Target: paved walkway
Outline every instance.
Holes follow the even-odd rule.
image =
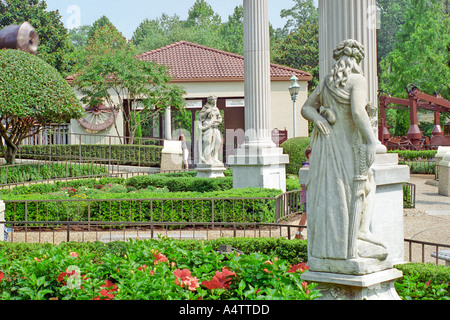
[[[450,245],[450,197],[443,196],[438,194],[438,187],[433,175],[412,174],[409,182],[416,185],[416,209],[404,209],[405,238],[409,239],[429,242]]]

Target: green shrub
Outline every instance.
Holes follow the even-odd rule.
[[[410,300],[450,300],[450,268],[444,266],[440,266],[430,263],[425,264],[421,263],[410,263],[402,265],[395,265],[396,268],[403,272],[403,277],[395,281],[395,287],[398,293],[403,299]]]
[[[436,156],[437,150],[390,150],[389,153],[396,153],[398,154],[400,159],[407,160],[423,160],[432,159]]]
[[[98,179],[83,179],[67,181],[56,181],[50,184],[46,183],[33,184],[26,186],[16,186],[10,189],[4,189],[0,190],[0,193],[2,196],[9,197],[20,195],[40,194],[44,194],[56,192],[60,191],[63,188],[71,187],[74,188],[94,188],[108,184],[123,184],[125,180],[124,178],[115,178],[105,177]]]
[[[77,144],[73,145],[51,145],[29,146],[22,146],[19,152],[20,156],[25,159],[48,160],[78,160],[82,154],[83,159],[94,159],[99,162],[127,165],[136,165],[153,166],[157,167],[160,165],[162,148],[161,146],[147,145],[94,145]]]
[[[289,163],[286,167],[286,173],[291,174],[297,175],[299,170],[302,166],[302,163],[306,161],[306,158],[304,153],[306,148],[310,145],[310,138],[300,137],[295,138],[287,139],[281,146],[283,149],[284,153],[289,155]]]
[[[47,195],[10,195],[3,198],[6,204],[5,219],[11,221],[23,221],[26,215],[29,220],[40,221],[133,221],[188,222],[275,222],[275,197],[282,191],[258,188],[249,188],[223,191],[207,192],[189,192],[167,193],[144,191],[136,193],[112,193],[86,194],[82,197],[77,192],[75,197],[71,197],[69,193],[58,193]],[[73,200],[73,199],[92,199],[90,202]],[[38,200],[70,200],[72,201],[40,201]],[[37,200],[25,202],[21,200]]]
[[[166,187],[170,192],[204,192],[228,190],[233,189],[233,180],[231,176],[216,178],[198,178],[193,176],[187,175],[153,174],[154,175],[139,176],[133,177],[126,180],[125,183],[127,186],[131,186],[137,189],[145,189],[151,186],[158,188],[162,188]]]
[[[33,181],[38,181],[55,179],[87,176],[107,174],[109,170],[104,166],[92,164],[53,163],[44,163],[42,164],[23,164],[8,166],[0,166],[0,184],[6,185],[7,184],[19,183]]]
[[[307,268],[305,262],[295,265],[289,260],[279,256],[280,247],[287,245],[281,252],[292,251],[300,252],[305,250],[304,242],[283,240],[275,241],[258,239],[252,242],[265,250],[248,251],[243,254],[217,252],[215,242],[208,242],[202,245],[198,242],[190,248],[187,242],[165,239],[155,240],[120,242],[104,244],[98,242],[85,244],[65,243],[58,246],[0,244],[0,300],[46,300],[51,298],[61,300],[92,300],[105,298],[119,300],[157,299],[188,300],[310,300],[320,297],[320,293],[315,290],[316,284],[305,284],[301,279],[301,275]],[[226,286],[210,286],[211,280],[226,269],[229,273]],[[196,285],[192,287],[183,286],[176,277],[181,270],[187,271]],[[69,268],[75,268],[78,272],[78,282],[69,279]],[[247,249],[252,246],[250,241],[243,240]],[[235,240],[235,244],[239,247],[240,240]]]

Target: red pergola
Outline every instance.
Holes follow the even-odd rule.
[[[450,113],[450,101],[443,99],[439,94],[429,95],[422,92],[415,86],[409,86],[408,90],[408,99],[397,98],[386,95],[381,95],[379,99],[380,103],[380,114],[379,135],[379,139],[384,145],[391,138],[388,129],[386,121],[386,109],[388,108],[409,109],[410,115],[410,127],[406,136],[414,147],[419,148],[423,139],[423,135],[418,126],[417,109],[426,109],[434,112],[435,125],[432,132],[433,137],[444,136],[440,122],[440,113]],[[446,136],[447,139],[450,144],[450,136]]]

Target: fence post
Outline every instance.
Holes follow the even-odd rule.
[[[284,196],[282,195],[275,197],[275,211],[276,217],[275,215],[276,220],[274,221],[278,222],[280,220],[281,214],[281,207],[282,203],[281,198]]]
[[[3,242],[5,239],[5,205],[4,201],[0,201],[0,242]]]

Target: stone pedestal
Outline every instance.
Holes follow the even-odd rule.
[[[437,152],[435,156],[435,162],[436,166],[435,169],[436,173],[435,175],[437,180],[439,180],[439,163],[440,163],[447,152],[450,152],[450,147],[440,146],[439,148],[438,146]]]
[[[165,140],[164,143],[164,147],[162,151],[160,168],[161,172],[172,171],[179,171],[183,169],[183,154],[181,141],[177,141]]]
[[[235,155],[229,157],[228,163],[233,169],[233,188],[259,187],[286,190],[286,176],[285,166],[289,161],[288,155],[283,155],[282,149],[275,146],[271,139],[270,120],[270,52],[268,0],[243,0],[244,14],[244,63],[245,119],[245,142],[239,149],[235,150]]]
[[[371,230],[373,234],[383,241],[387,248],[388,252],[388,256],[394,265],[404,263],[404,241],[403,196],[403,183],[410,181],[410,170],[408,166],[404,165],[398,165],[398,154],[392,153],[386,153],[384,154],[377,154],[372,169],[377,187],[375,201],[374,213],[372,219]]]
[[[197,177],[206,178],[211,178],[224,177],[224,171],[226,171],[226,169],[223,165],[221,166],[217,166],[206,164],[197,164],[197,168],[196,169],[197,173]]]
[[[395,269],[388,269],[382,271],[364,275],[353,275],[306,271],[301,277],[303,281],[318,283],[317,287],[323,295],[319,300],[401,300],[396,291],[394,285],[395,280],[402,277],[402,272]]]
[[[231,163],[233,168],[233,184],[234,188],[245,188],[250,187],[259,188],[278,189],[284,192],[286,191],[286,173],[285,164],[289,163],[289,156],[283,153],[282,148],[253,148],[249,146],[245,146],[236,150],[236,155],[229,157],[229,163]]]
[[[450,151],[448,152],[447,152],[439,163],[439,186],[438,191],[440,195],[444,195],[445,196],[450,197]]]

